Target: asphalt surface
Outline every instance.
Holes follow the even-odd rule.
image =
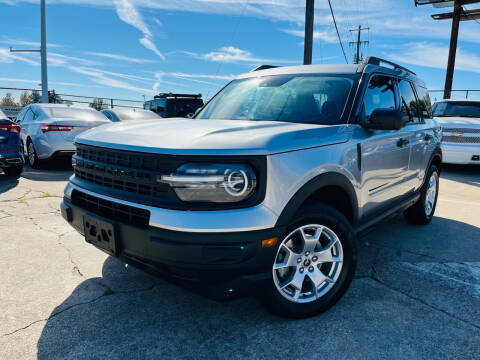
[[[251,358],[350,359],[480,359],[480,168],[448,167],[442,174],[436,217],[428,227],[410,226],[400,217],[378,224],[359,240],[359,266],[356,278],[344,298],[328,312],[309,319],[293,321],[276,317],[254,298],[243,298],[226,302],[216,302],[122,264],[86,243],[61,217],[59,208],[64,186],[72,170],[64,167],[51,167],[41,170],[26,169],[20,179],[10,179],[0,174],[0,359],[142,359],[146,358],[223,359]]]

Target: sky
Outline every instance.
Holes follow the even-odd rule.
[[[59,93],[138,100],[148,99],[161,92],[201,93],[205,99],[211,97],[235,75],[246,72],[260,64],[295,65],[302,64],[305,0],[47,0],[47,27],[49,88]],[[345,48],[348,61],[352,62],[354,51],[348,42],[356,40],[356,33],[348,31],[361,25],[371,30],[362,32],[363,39],[371,42],[363,50],[364,56],[373,55],[396,61],[410,68],[425,80],[429,89],[443,89],[451,25],[450,21],[434,21],[429,14],[447,11],[429,6],[414,7],[414,0],[332,0],[341,38]],[[40,88],[40,59],[38,53],[10,53],[8,48],[26,49],[39,48],[40,0],[0,0],[0,87]],[[480,21],[461,22],[460,29],[454,89],[480,89]],[[327,0],[315,0],[315,13],[313,63],[345,63],[332,20]],[[0,97],[6,91],[0,89]]]

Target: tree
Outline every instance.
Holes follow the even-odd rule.
[[[11,93],[6,93],[6,94],[2,99],[0,103],[1,106],[17,106],[17,104]]]
[[[30,103],[39,103],[41,101],[41,97],[39,91],[34,89],[30,95]]]
[[[62,98],[57,94],[56,94],[55,90],[51,90],[53,91],[49,91],[48,96],[49,99],[49,103],[62,104],[63,102]]]
[[[94,98],[92,102],[89,105],[90,107],[95,109],[99,111],[105,108],[106,106],[106,105],[103,101],[103,99],[98,98]]]
[[[21,94],[20,99],[20,104],[23,108],[31,103],[31,95],[26,91],[25,91]]]

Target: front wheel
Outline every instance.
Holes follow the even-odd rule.
[[[356,266],[356,238],[353,228],[346,218],[335,209],[325,204],[305,206],[301,209],[292,222],[286,235],[280,244],[272,268],[272,282],[268,298],[270,309],[281,316],[293,318],[305,317],[326,311],[340,299],[349,286],[353,278]]]
[[[431,165],[427,173],[426,180],[420,191],[421,195],[418,201],[404,212],[405,219],[410,223],[418,225],[427,225],[432,219],[436,208],[439,186],[439,171],[435,165]]]

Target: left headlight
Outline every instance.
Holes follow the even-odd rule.
[[[159,181],[169,184],[174,190],[179,198],[183,201],[190,201],[220,203],[233,203],[242,201],[251,196],[254,192],[257,182],[255,173],[248,165],[238,164],[192,164],[185,164],[178,168],[174,174],[161,176]]]

